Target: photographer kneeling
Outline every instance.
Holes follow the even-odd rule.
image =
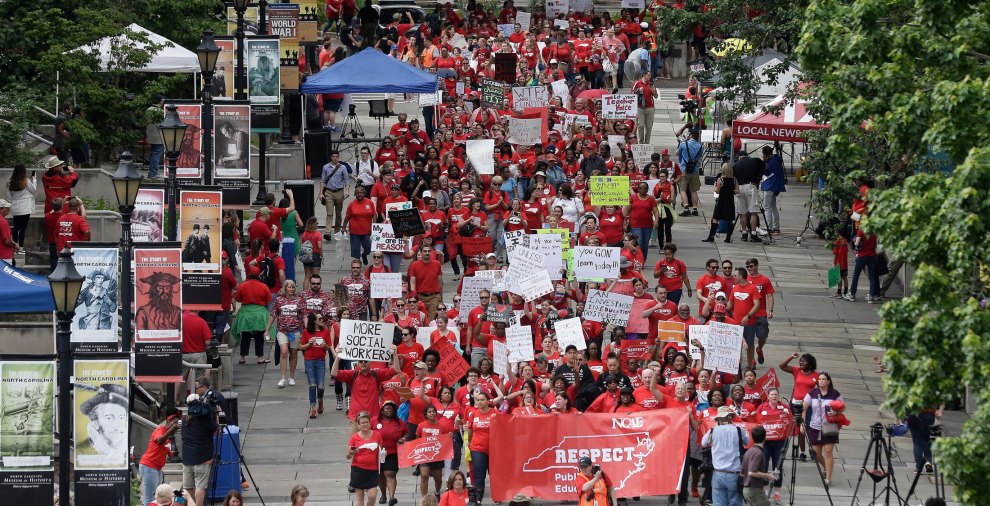
[[[617,506],[617,503],[614,492],[607,479],[599,466],[593,464],[589,457],[581,457],[579,460],[579,471],[576,477],[575,481],[578,491],[578,506]]]

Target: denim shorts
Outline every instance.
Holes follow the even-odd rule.
[[[753,347],[754,343],[757,333],[757,329],[758,325],[747,325],[743,327],[743,335],[744,339],[748,346]]]
[[[769,325],[767,317],[756,317],[756,337],[759,339],[764,340],[768,338],[769,334]]]

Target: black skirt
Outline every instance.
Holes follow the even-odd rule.
[[[349,485],[351,487],[358,490],[366,490],[373,489],[378,487],[379,472],[376,470],[369,470],[361,468],[355,466],[351,466],[351,473]]]
[[[399,470],[398,459],[398,454],[388,454],[385,460],[380,467],[381,471],[392,471],[396,472]]]
[[[735,195],[736,179],[723,179],[722,187],[715,205],[713,215],[713,219],[720,220],[727,220],[731,221],[735,219],[736,213],[734,199]]]

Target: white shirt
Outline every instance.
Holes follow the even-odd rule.
[[[369,160],[365,161],[359,159],[357,163],[358,169],[358,177],[359,183],[363,186],[369,186],[375,184],[377,178],[380,174],[379,166],[373,159],[369,158]]]

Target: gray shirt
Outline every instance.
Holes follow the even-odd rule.
[[[744,444],[749,444],[750,439],[748,431],[740,429],[730,423],[713,427],[704,437],[702,441],[702,447],[712,447],[712,459],[714,469],[720,471],[739,472],[741,468],[739,449],[739,440],[741,435]]]

